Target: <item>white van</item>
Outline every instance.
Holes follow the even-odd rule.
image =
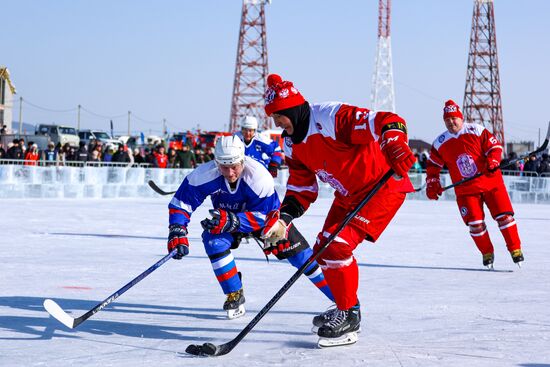
[[[55,144],[60,143],[62,146],[67,143],[72,147],[78,147],[80,140],[75,128],[65,126],[57,125],[47,125],[41,124],[36,127],[35,135],[44,135],[48,136],[50,140]]]

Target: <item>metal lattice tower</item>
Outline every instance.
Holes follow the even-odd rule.
[[[264,95],[268,73],[268,62],[266,37],[265,4],[271,2],[267,0],[243,0],[242,14],[240,28],[233,91],[229,131],[233,132],[239,129],[240,122],[244,116],[250,115],[257,117],[259,124],[259,129],[271,129],[271,120],[266,115],[264,109]]]
[[[505,147],[504,130],[500,86],[494,11],[493,0],[474,0],[474,6],[466,82],[463,106],[465,122],[478,123],[488,128]]]
[[[375,62],[375,68],[372,81],[372,88],[371,99],[372,109],[374,110],[395,112],[395,98],[393,78],[392,65],[391,40],[390,34],[391,8],[391,0],[379,0],[378,37],[377,52]]]

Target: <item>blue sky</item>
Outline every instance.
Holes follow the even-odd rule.
[[[197,128],[219,130],[226,128],[229,116],[242,1],[236,0],[160,0],[154,1],[132,0],[48,0],[0,1],[2,28],[0,35],[0,64],[8,65],[19,95],[34,105],[53,110],[72,110],[79,104],[104,118],[82,111],[80,127],[109,129],[109,116],[119,116],[113,119],[116,131],[125,132],[127,124],[126,112],[132,110],[132,131],[160,132],[163,118],[167,119],[170,131]],[[370,105],[371,80],[376,49],[378,0],[327,1],[323,0],[274,0],[267,8],[267,36],[270,72],[275,72],[292,81],[310,102],[338,100],[366,107]],[[407,120],[411,137],[431,141],[445,128],[441,119],[443,102],[450,97],[461,104],[463,99],[473,4],[473,0],[392,0],[392,46],[397,112]],[[505,132],[507,141],[530,140],[538,142],[539,127],[545,133],[550,115],[546,109],[549,97],[550,33],[550,0],[532,0],[526,3],[510,0],[495,0],[495,9]],[[76,112],[48,111],[23,103],[23,121],[33,123],[60,123],[76,126]],[[15,102],[14,120],[18,120],[18,102]]]

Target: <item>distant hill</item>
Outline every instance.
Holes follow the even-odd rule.
[[[22,131],[23,133],[30,134],[34,134],[36,124],[29,123],[23,122]],[[18,133],[19,131],[19,124],[17,121],[13,121],[12,124],[12,129],[14,133]]]

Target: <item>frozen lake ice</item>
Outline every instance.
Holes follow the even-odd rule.
[[[356,345],[322,350],[316,347],[317,337],[310,332],[312,317],[329,306],[328,300],[304,278],[298,281],[241,343],[228,355],[215,358],[196,358],[183,353],[188,343],[223,343],[233,338],[269,300],[294,272],[294,268],[273,258],[268,263],[255,242],[244,243],[234,252],[239,270],[243,273],[247,315],[237,320],[226,320],[221,308],[225,298],[214,276],[200,240],[200,220],[206,216],[208,205],[194,213],[190,229],[191,255],[180,261],[170,260],[114,302],[75,329],[70,330],[48,315],[41,305],[45,298],[52,298],[74,317],[81,315],[160,259],[166,252],[168,196],[152,199],[122,199],[104,200],[82,199],[1,199],[0,251],[0,366],[266,366],[470,366],[550,366],[550,205],[514,204],[526,260],[521,270],[512,262],[497,227],[490,218],[487,222],[496,251],[495,272],[485,271],[481,265],[481,257],[461,220],[455,203],[407,200],[377,244],[363,243],[355,253],[360,266],[359,296],[363,311],[362,332]],[[331,200],[321,198],[296,224],[311,244],[320,229]]]

